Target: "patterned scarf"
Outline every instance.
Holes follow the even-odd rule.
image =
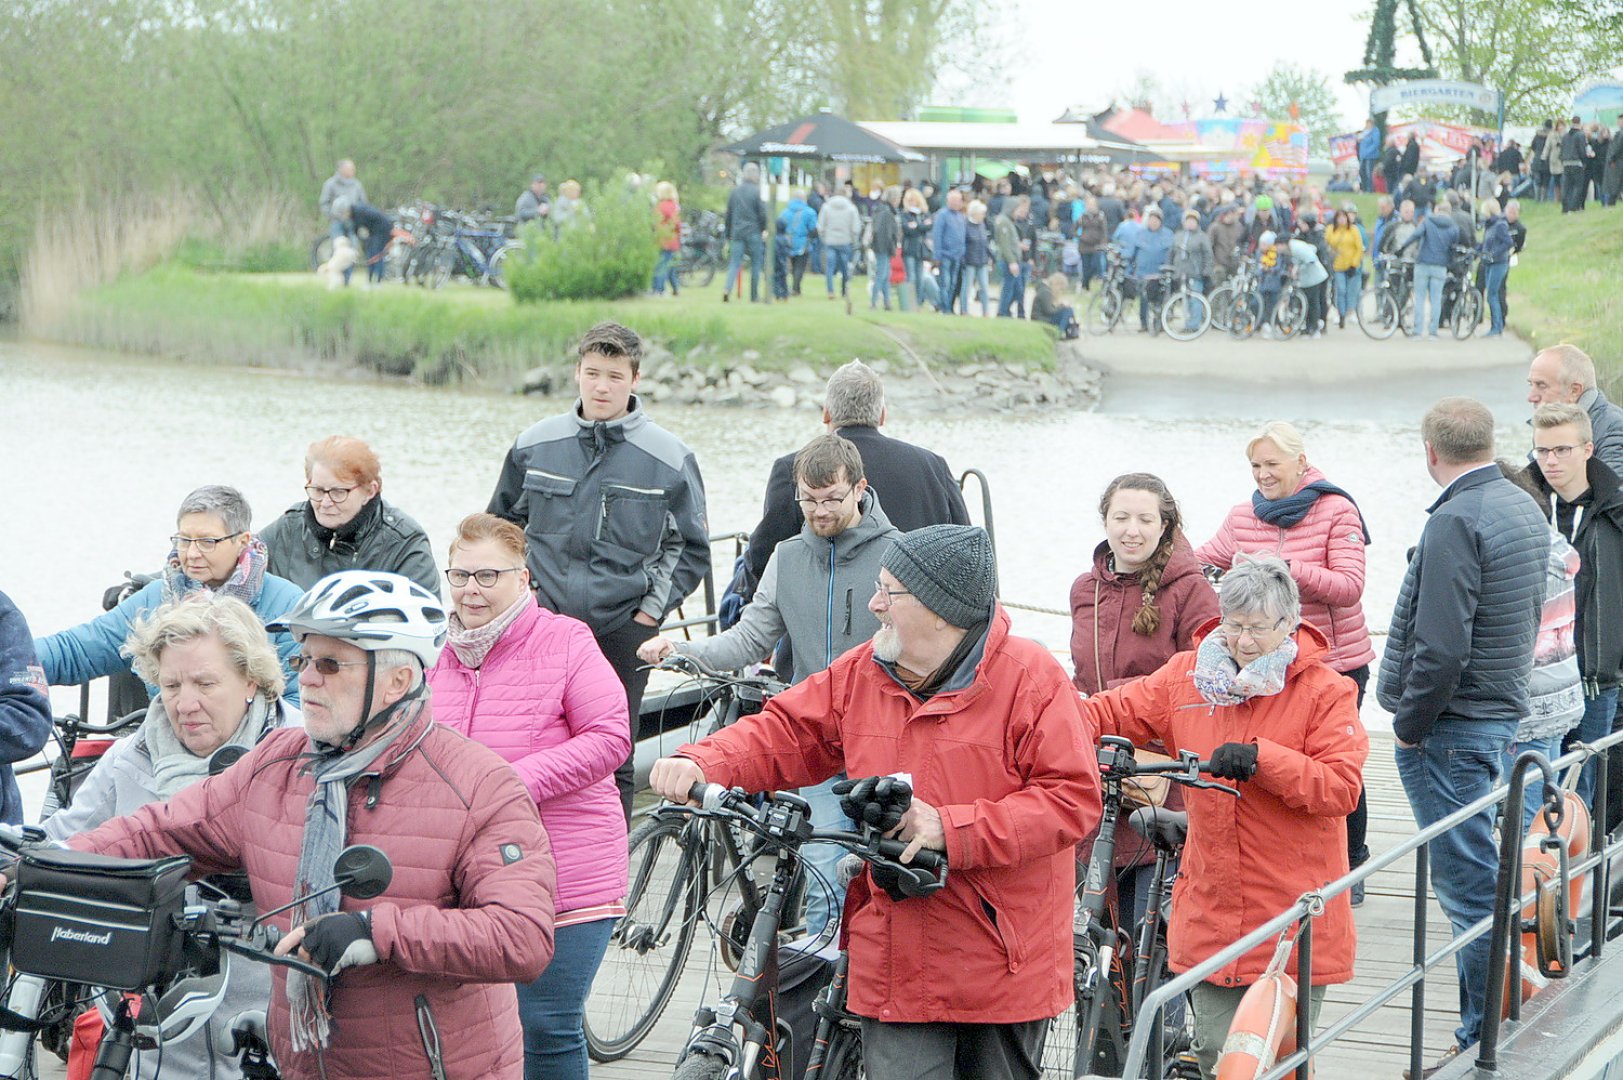
[[[1214,630],[1204,638],[1197,650],[1196,666],[1192,676],[1195,687],[1205,701],[1214,706],[1226,706],[1239,704],[1252,697],[1277,695],[1284,687],[1287,670],[1298,654],[1298,647],[1293,635],[1287,636],[1278,648],[1253,660],[1242,669],[1231,655],[1219,630]]]
[[[504,631],[523,613],[527,605],[535,605],[534,595],[525,589],[510,607],[484,625],[475,629],[465,628],[458,614],[453,611],[449,616],[449,645],[463,665],[471,669],[479,669],[490,651],[499,640]]]
[[[308,801],[294,893],[311,897],[293,910],[292,926],[339,910],[341,896],[337,889],[315,897],[309,894],[334,885],[333,863],[346,844],[350,783],[365,774],[427,708],[429,695],[426,683],[379,715],[381,731],[373,740],[346,754],[334,748],[314,749],[307,755],[305,767],[316,781]],[[291,1040],[295,1052],[326,1047],[331,1026],[327,1002],[313,979],[297,971],[289,973],[287,987],[291,1016]]]
[[[154,790],[166,801],[184,788],[209,776],[210,756],[199,756],[186,747],[176,732],[160,696],[151,702],[140,730],[152,761]],[[260,739],[275,716],[274,705],[262,694],[255,694],[235,732],[222,746],[233,745],[251,749]]]
[[[201,590],[206,594],[233,597],[252,606],[261,591],[268,561],[268,548],[257,535],[246,544],[228,581],[214,589],[185,576],[178,551],[172,549],[164,566],[162,591],[164,602],[173,602]]]

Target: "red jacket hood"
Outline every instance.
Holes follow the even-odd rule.
[[[1329,651],[1328,641],[1323,633],[1315,626],[1304,622],[1299,625],[1295,633],[1298,650],[1297,655],[1287,670],[1287,679],[1294,679],[1312,664],[1325,659]],[[1214,618],[1203,624],[1195,633],[1196,648],[1219,626],[1221,619]]]

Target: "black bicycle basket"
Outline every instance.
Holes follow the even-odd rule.
[[[13,916],[11,963],[16,970],[49,979],[90,984],[121,990],[139,990],[172,977],[181,968],[184,937],[176,923],[183,906],[190,858],[180,856],[149,860],[124,859],[62,849],[35,849],[24,853],[17,867],[17,888]]]

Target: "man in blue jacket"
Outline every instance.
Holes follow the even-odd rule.
[[[1162,268],[1170,259],[1174,239],[1172,231],[1163,226],[1162,213],[1158,207],[1152,206],[1145,211],[1143,225],[1131,238],[1131,248],[1122,252],[1124,260],[1139,292],[1141,332],[1148,332],[1150,304],[1159,305],[1163,299],[1160,294],[1159,275]]]
[[[1530,706],[1527,689],[1543,600],[1544,570],[1550,547],[1550,529],[1533,498],[1503,475],[1494,460],[1494,420],[1488,408],[1469,398],[1445,398],[1428,411],[1421,425],[1428,472],[1443,491],[1432,507],[1400,589],[1379,674],[1378,699],[1392,713],[1398,771],[1419,828],[1424,829],[1489,793],[1500,782],[1505,754]],[[1492,806],[1431,841],[1433,886],[1457,936],[1493,912],[1498,866]],[[1489,948],[1486,934],[1458,953],[1461,1016],[1451,1057],[1478,1042],[1484,1012]]]
[[[36,658],[33,639],[23,616],[4,593],[0,591],[0,822],[19,825],[25,819],[20,794],[11,765],[38,754],[49,735],[52,721],[46,677]]]
[[[967,219],[963,212],[963,195],[958,189],[954,189],[948,192],[944,209],[936,215],[932,235],[932,246],[936,262],[940,270],[942,300],[937,310],[952,315],[959,290],[966,243]]]
[[[587,623],[626,689],[633,737],[648,676],[636,656],[637,647],[656,633],[661,621],[693,591],[711,566],[704,487],[693,453],[678,438],[649,420],[634,392],[640,379],[641,339],[627,327],[607,321],[590,329],[579,343],[576,376],[581,395],[570,412],[542,420],[521,433],[506,456],[488,511],[526,528],[528,566],[541,606]],[[615,773],[628,821],[634,784],[631,757]]]
[[[197,595],[230,595],[248,604],[266,624],[282,616],[296,604],[303,592],[292,582],[267,572],[268,552],[263,541],[251,531],[251,509],[237,489],[211,484],[187,494],[178,511],[176,535],[170,537],[171,549],[162,574],[106,612],[84,624],[35,640],[37,656],[50,685],[73,685],[131,670],[128,662],[120,653],[133,622],[164,603]],[[298,704],[298,676],[287,664],[298,645],[286,632],[269,636],[281,659],[289,682],[285,696],[290,704]],[[156,687],[147,687],[149,696],[156,697]]]
[[[1374,192],[1374,172],[1381,155],[1381,145],[1380,132],[1372,118],[1366,118],[1365,125],[1358,138],[1357,145],[1357,155],[1360,171],[1360,190],[1365,193]]]
[[[1424,334],[1428,340],[1439,340],[1438,327],[1442,312],[1442,300],[1452,248],[1459,238],[1459,229],[1449,213],[1428,213],[1404,245],[1402,251],[1417,247],[1413,284],[1414,290],[1414,336]]]

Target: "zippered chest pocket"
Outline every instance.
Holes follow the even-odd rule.
[[[572,515],[571,500],[578,482],[574,479],[543,470],[530,468],[526,470],[523,483],[529,534],[537,536],[569,532]]]
[[[604,483],[595,539],[645,555],[651,555],[658,551],[666,531],[668,495],[664,489]]]

